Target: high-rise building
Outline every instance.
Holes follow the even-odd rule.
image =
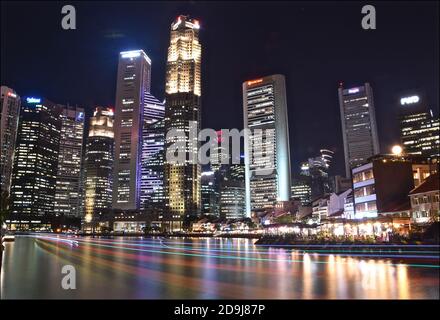
[[[157,209],[162,208],[163,200],[164,151],[165,135],[164,121],[165,105],[157,99],[152,94],[147,94],[144,109],[143,122],[144,120],[142,140],[141,177],[141,188],[140,200],[142,209],[153,208]]]
[[[331,192],[329,177],[329,169],[334,152],[326,149],[320,149],[320,156],[308,159],[308,163],[307,168],[310,181],[311,191],[311,196],[312,200],[325,195]]]
[[[228,174],[228,178],[231,180],[238,181],[240,181],[244,183],[245,179],[245,166],[242,164],[233,164],[229,166],[227,174]]]
[[[399,101],[400,129],[401,141],[403,149],[406,154],[417,155],[421,155],[427,157],[435,158],[440,158],[440,135],[439,118],[435,119],[433,116],[432,110],[429,110],[428,104],[425,95],[419,92],[413,92],[400,97]]]
[[[210,164],[211,168],[212,171],[216,172],[222,168],[222,166],[229,164],[229,157],[230,159],[228,152],[224,146],[222,146],[222,130],[219,130],[215,133],[217,133],[217,145],[215,148],[215,152],[216,152],[215,156],[211,154],[211,160]]]
[[[201,200],[202,204],[201,213],[205,215],[212,215],[219,216],[219,192],[218,183],[215,171],[203,171],[201,178]]]
[[[227,220],[234,219],[240,219],[246,217],[246,210],[245,201],[246,193],[243,182],[229,181],[224,181],[221,188],[220,193],[220,217]]]
[[[14,155],[18,124],[21,101],[20,98],[14,90],[5,86],[1,86],[0,89],[1,94],[0,101],[0,122],[1,124],[0,141],[1,150],[0,155],[0,174],[1,194],[5,191],[9,194],[10,192],[11,179]]]
[[[335,175],[330,178],[330,181],[331,191],[338,194],[352,188],[352,181],[350,178],[346,178],[339,175]]]
[[[112,207],[112,194],[113,176],[114,154],[114,117],[113,110],[109,108],[97,107],[94,112],[93,117],[91,117],[86,147],[85,160],[85,211],[86,221],[92,221],[93,218],[97,218],[101,215],[108,212]]]
[[[116,101],[114,127],[115,143],[114,177],[113,188],[113,208],[117,209],[132,210],[139,209],[140,205],[141,158],[142,150],[143,117],[145,105],[150,97],[151,69],[151,60],[142,50],[120,52],[119,59],[116,92]]]
[[[12,214],[20,216],[27,215],[43,216],[48,215],[53,215],[54,211],[56,180],[58,165],[62,121],[61,116],[63,110],[62,106],[57,105],[47,100],[33,97],[27,97],[22,104],[19,123],[12,179],[11,193],[12,207]]]
[[[244,82],[243,87],[244,127],[246,131],[244,144],[245,148],[246,188],[246,214],[249,218],[251,213],[274,208],[278,201],[290,201],[291,191],[291,181],[289,136],[285,80],[284,75],[272,75],[266,77]]]
[[[54,210],[56,216],[81,217],[80,207],[81,205],[80,191],[81,165],[83,146],[83,137],[85,116],[84,109],[79,107],[65,106],[61,114],[61,122],[62,120],[60,143],[59,149],[55,199]]]
[[[375,109],[372,89],[369,83],[366,83],[362,86],[356,87],[348,89],[344,89],[341,84],[338,90],[340,109],[345,160],[346,176],[351,177],[351,169],[366,162],[368,158],[380,152],[376,121],[375,116]]]
[[[303,179],[294,179],[291,188],[291,195],[292,199],[296,200],[300,200],[302,206],[310,206],[312,201],[310,184],[307,180]]]
[[[201,207],[201,169],[197,156],[199,145],[197,137],[200,129],[201,111],[201,45],[199,41],[199,32],[200,26],[197,20],[181,15],[171,25],[171,33],[166,68],[166,97],[165,126],[166,132],[174,131],[184,134],[183,141],[186,158],[183,163],[168,162],[168,154],[175,152],[169,148],[174,143],[173,138],[166,139],[165,147],[167,158],[167,162],[165,166],[165,191],[167,210],[167,220],[174,221],[171,225],[172,230],[182,228],[181,222],[186,218],[200,213]]]

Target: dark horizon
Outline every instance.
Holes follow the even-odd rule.
[[[201,21],[202,65],[202,128],[243,128],[241,85],[244,81],[279,73],[286,76],[292,163],[292,172],[296,175],[299,171],[299,163],[317,155],[322,147],[336,151],[330,174],[344,174],[344,161],[337,89],[341,80],[346,88],[370,82],[374,93],[381,152],[388,152],[391,145],[399,142],[397,115],[397,100],[400,92],[416,89],[424,90],[436,118],[439,112],[438,2],[401,2],[260,2],[256,3],[246,2],[73,2],[77,15],[77,30],[62,30],[61,25],[61,7],[67,3],[45,2],[45,4],[1,2],[1,84],[13,88],[21,96],[41,96],[58,103],[84,106],[89,116],[96,105],[114,106],[118,52],[142,48],[152,60],[152,94],[160,99],[164,96],[166,54],[169,40],[170,24],[180,14],[187,14]],[[377,14],[377,30],[363,30],[360,23],[362,18],[361,9],[364,4],[374,4]]]

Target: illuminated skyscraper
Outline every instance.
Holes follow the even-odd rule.
[[[244,165],[241,163],[228,166],[224,177],[220,184],[219,200],[220,212],[220,217],[223,219],[240,219],[246,217],[246,206],[245,174]]]
[[[219,191],[217,179],[216,175],[214,171],[203,171],[201,179],[201,198],[202,206],[201,213],[205,215],[212,215],[219,216]]]
[[[439,118],[435,119],[432,112],[429,108],[425,96],[420,93],[413,93],[400,97],[399,101],[400,127],[401,142],[404,152],[411,155],[420,155],[428,157],[440,157]]]
[[[378,136],[375,116],[375,112],[372,88],[368,82],[363,86],[348,89],[344,89],[342,86],[338,88],[342,130],[345,158],[346,176],[351,178],[351,169],[366,162],[368,158],[380,152]]]
[[[300,201],[303,206],[309,206],[311,203],[311,189],[310,184],[307,180],[303,179],[294,179],[291,187],[292,199],[296,199]]]
[[[289,201],[291,194],[291,180],[289,134],[287,108],[285,84],[285,79],[283,75],[272,75],[262,78],[244,82],[243,87],[244,121],[244,128],[249,130],[249,135],[245,135],[246,201],[246,213],[249,217],[252,212],[256,212],[274,208],[277,202]]]
[[[61,121],[62,121],[58,163],[54,211],[57,216],[81,217],[80,206],[80,198],[79,194],[80,190],[81,164],[83,144],[84,121],[85,119],[84,109],[77,107],[67,106],[62,108]]]
[[[216,148],[216,158],[212,157],[211,158],[210,166],[212,171],[216,172],[226,165],[227,164],[229,164],[229,155],[227,151],[224,146],[223,148],[221,145],[222,141],[222,131],[218,129],[217,134],[217,144],[218,144]]]
[[[56,178],[58,166],[61,127],[62,123],[61,116],[63,110],[62,106],[57,105],[49,101],[38,98],[28,97],[22,104],[21,108],[13,170],[11,191],[12,209],[12,214],[25,215],[29,214],[38,216],[51,215],[54,213]]]
[[[120,52],[118,69],[116,95],[116,103],[114,127],[115,143],[114,180],[113,185],[113,208],[117,209],[134,210],[139,209],[140,205],[141,158],[142,144],[143,117],[146,101],[149,97],[151,77],[151,61],[144,51],[140,50]]]
[[[151,94],[147,94],[143,117],[142,155],[141,164],[141,192],[140,196],[142,209],[153,208],[161,208],[163,204],[163,179],[164,157],[165,130],[164,123],[165,104],[157,99]]]
[[[308,159],[308,170],[310,182],[311,192],[311,199],[314,200],[319,197],[321,197],[331,192],[329,176],[329,169],[334,152],[326,149],[320,149],[320,156]]]
[[[224,181],[220,193],[220,217],[227,220],[232,219],[240,219],[246,217],[245,198],[245,189],[242,183],[235,182],[231,181]]]
[[[1,177],[0,175],[1,192],[6,191],[9,195],[10,189],[11,179],[14,155],[18,124],[21,100],[15,91],[5,86],[1,86],[0,89],[1,93],[0,102],[0,122],[1,124],[0,141],[1,150],[0,155],[0,169]]]
[[[197,161],[197,155],[199,144],[197,136],[200,129],[201,109],[201,45],[199,41],[199,21],[181,15],[171,25],[170,45],[168,49],[168,54],[166,70],[166,97],[165,126],[166,132],[173,130],[184,134],[184,140],[186,159],[184,163],[172,163],[168,160],[165,169],[165,191],[167,206],[168,219],[176,222],[170,227],[176,229],[182,228],[180,222],[191,215],[199,215],[201,207],[201,168]],[[170,146],[174,141],[167,138],[165,148],[167,155]],[[196,129],[192,136],[189,131],[192,124]]]
[[[113,163],[114,165],[114,144],[113,109],[99,107],[95,109],[93,116],[90,120],[90,125],[87,140],[85,159],[85,207],[86,221],[90,221],[95,218],[111,209],[112,205]]]

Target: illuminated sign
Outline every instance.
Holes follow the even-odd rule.
[[[350,94],[358,93],[359,92],[359,88],[351,88],[353,89],[349,89],[348,92]]]
[[[411,104],[419,102],[420,99],[419,96],[411,96],[409,97],[405,97],[400,99],[400,104],[403,105]]]
[[[16,98],[18,96],[12,92],[8,92],[7,96],[8,95],[10,97]]]
[[[247,82],[247,85],[250,86],[255,84],[260,83],[264,80],[262,79],[255,79],[257,80],[252,80]]]
[[[147,56],[143,50],[131,50],[133,51],[128,51],[120,52],[121,57],[124,58],[132,58],[139,57],[142,55],[149,64],[151,64],[151,59]]]
[[[122,58],[130,58],[139,57],[141,55],[141,51],[137,50],[133,51],[129,51],[123,52],[120,53]]]
[[[33,104],[36,103],[40,103],[41,101],[41,99],[39,98],[29,97],[26,99],[27,103]]]

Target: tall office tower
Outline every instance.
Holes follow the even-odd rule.
[[[229,180],[240,181],[244,183],[245,179],[245,166],[242,164],[233,164],[229,166],[229,168],[227,172],[227,176]]]
[[[291,189],[292,199],[299,200],[300,200],[302,206],[310,206],[312,197],[311,196],[311,190],[310,183],[307,181],[303,179],[294,179],[292,183]]]
[[[229,181],[224,181],[221,188],[220,195],[220,217],[227,220],[232,219],[240,219],[246,217],[246,208],[245,203],[246,193],[243,182]]]
[[[199,21],[181,15],[171,25],[171,32],[166,69],[166,105],[165,118],[166,132],[177,131],[184,135],[183,143],[186,156],[184,163],[169,162],[168,155],[175,151],[170,149],[174,139],[166,139],[165,147],[167,158],[167,162],[165,166],[165,192],[167,203],[167,219],[173,221],[171,228],[178,229],[182,227],[180,222],[184,219],[200,213],[201,207],[201,167],[197,160],[197,155],[199,144],[197,136],[200,129],[201,109],[201,45],[199,41]],[[195,132],[190,132],[191,127],[195,128]]]
[[[90,221],[109,211],[112,206],[113,165],[114,163],[114,117],[113,110],[109,108],[97,107],[94,112],[93,116],[90,120],[90,124],[86,147],[85,160],[85,211],[86,221]]]
[[[250,217],[251,213],[273,208],[278,202],[289,201],[291,194],[291,179],[288,120],[285,84],[285,79],[283,75],[273,75],[262,78],[244,82],[243,86],[244,128],[249,132],[245,135],[246,205],[246,215]]]
[[[216,151],[216,156],[212,155],[210,164],[211,168],[211,172],[212,171],[216,172],[229,163],[229,158],[228,150],[225,149],[225,147],[222,147],[222,132],[223,131],[219,130],[215,133],[217,133],[217,146],[215,147]]]
[[[309,175],[310,179],[311,195],[311,199],[313,200],[331,192],[330,182],[329,177],[329,169],[334,152],[326,149],[321,149],[320,151],[321,155],[317,157],[311,158],[308,159],[308,164],[307,168]]]
[[[44,99],[29,97],[22,104],[21,108],[13,170],[11,191],[12,209],[12,214],[25,215],[29,214],[38,216],[53,215],[55,198],[56,180],[58,165],[62,120],[61,115],[63,111],[62,107]]]
[[[1,94],[0,103],[0,122],[1,124],[0,141],[1,150],[0,155],[0,170],[1,176],[0,175],[1,193],[5,191],[9,194],[10,192],[11,179],[14,155],[17,132],[21,101],[20,98],[14,90],[5,86],[1,86],[0,89]]]
[[[399,101],[400,127],[401,141],[405,154],[420,155],[427,157],[440,157],[439,120],[433,117],[432,110],[429,110],[428,104],[424,95],[420,93],[413,93],[400,97]]]
[[[351,169],[366,162],[368,158],[380,152],[376,121],[372,87],[366,82],[365,85],[348,89],[344,89],[342,85],[338,88],[342,130],[345,158],[346,177],[351,177]]]
[[[81,167],[79,185],[79,206],[78,211],[81,217],[85,217],[85,194],[86,188],[85,190],[86,184],[86,165],[85,161],[86,155],[87,137],[85,137],[85,142],[83,148],[83,155],[84,155],[81,160]]]
[[[212,215],[219,216],[219,197],[218,178],[214,171],[203,171],[201,177],[201,200],[202,204],[201,213],[205,215]]]
[[[219,183],[219,211],[221,219],[240,219],[246,216],[246,200],[245,179],[245,168],[244,163],[238,163],[227,166],[223,179]],[[240,157],[240,162],[244,162],[244,155]]]
[[[140,50],[120,52],[119,59],[116,92],[116,105],[114,126],[115,146],[114,178],[113,187],[113,208],[117,209],[134,210],[139,209],[140,205],[141,156],[144,107],[149,96],[151,79],[151,61],[144,51]]]
[[[81,164],[82,156],[83,142],[84,122],[85,118],[84,109],[79,107],[65,106],[61,115],[62,124],[59,151],[54,210],[56,216],[81,217],[80,206],[80,193]]]
[[[164,122],[165,104],[150,94],[146,95],[143,118],[142,150],[141,165],[141,173],[140,200],[142,209],[153,208],[161,208],[163,200],[163,176],[165,135]]]

